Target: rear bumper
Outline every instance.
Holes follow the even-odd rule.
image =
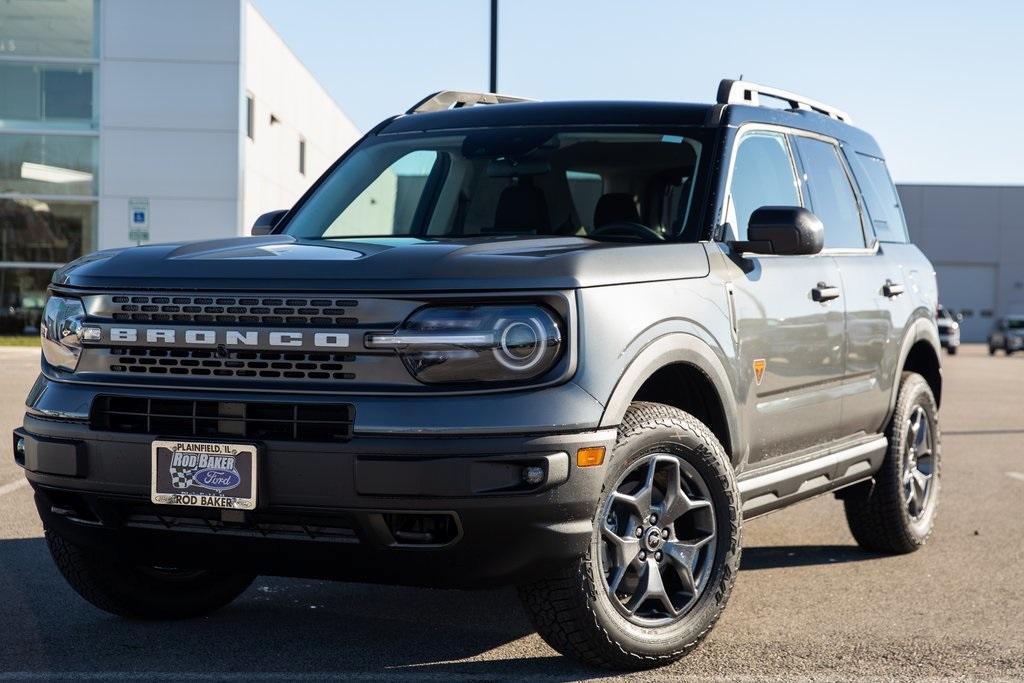
[[[24,455],[15,454],[35,489],[38,512],[46,525],[79,544],[162,564],[240,569],[265,574],[434,586],[467,587],[509,584],[541,576],[584,552],[590,541],[593,515],[603,482],[603,467],[577,468],[575,450],[587,446],[613,447],[615,430],[532,436],[356,437],[345,443],[262,442],[257,511],[241,513],[150,504],[150,443],[157,435],[96,432],[83,423],[28,416],[14,437],[26,440]],[[544,481],[536,485],[523,484],[522,469],[530,465],[544,468]]]

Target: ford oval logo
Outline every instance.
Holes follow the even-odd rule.
[[[205,488],[222,492],[234,488],[240,484],[240,476],[238,472],[234,470],[230,470],[214,468],[205,468],[196,472],[193,478],[194,484]]]

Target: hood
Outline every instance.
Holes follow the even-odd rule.
[[[702,277],[709,273],[708,257],[702,245],[693,243],[633,244],[602,242],[576,237],[525,237],[436,240],[403,237],[336,240],[301,240],[284,234],[186,243],[158,244],[98,252],[68,264],[54,274],[53,284],[79,288],[300,291],[467,291],[538,289],[565,289],[646,281]]]

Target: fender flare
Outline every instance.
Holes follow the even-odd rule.
[[[630,363],[619,379],[607,403],[600,423],[600,427],[614,427],[620,424],[633,398],[644,383],[659,370],[672,364],[688,364],[700,370],[707,378],[715,389],[722,404],[732,452],[730,456],[735,464],[745,451],[746,441],[742,439],[737,417],[739,413],[733,389],[732,379],[720,357],[707,342],[692,334],[681,332],[674,332],[658,337],[645,346]]]
[[[918,342],[923,341],[930,346],[938,367],[941,382],[942,369],[939,350],[941,347],[938,335],[937,329],[931,319],[925,315],[920,315],[909,325],[902,340],[899,358],[897,365],[894,369],[895,375],[889,401],[889,405],[883,425],[887,425],[894,411],[900,386],[900,376],[905,366],[911,350]],[[936,401],[941,401],[940,396],[936,396]]]

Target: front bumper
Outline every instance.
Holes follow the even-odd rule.
[[[591,538],[592,520],[604,479],[604,467],[577,468],[574,455],[579,448],[604,445],[610,454],[616,434],[613,429],[510,435],[356,435],[348,442],[261,441],[259,506],[251,513],[150,504],[151,442],[161,435],[95,431],[84,421],[28,414],[14,439],[24,439],[24,452],[15,454],[34,488],[38,511],[46,526],[81,544],[152,564],[239,569],[263,574],[448,587],[470,587],[508,584],[539,577],[585,552]],[[540,484],[523,484],[521,473],[526,466],[542,466],[546,477]],[[394,411],[402,411],[401,399],[395,399]]]

